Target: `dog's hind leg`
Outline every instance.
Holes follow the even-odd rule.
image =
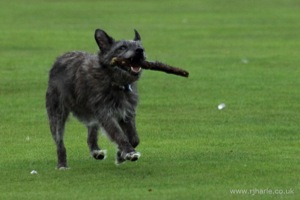
[[[91,125],[87,127],[88,129],[88,137],[87,142],[90,150],[91,156],[97,160],[101,160],[105,159],[106,155],[106,150],[101,150],[98,145],[98,134],[99,126],[97,125]]]
[[[59,94],[57,90],[52,89],[52,90],[48,89],[46,96],[46,106],[49,119],[50,129],[57,148],[57,160],[58,158],[57,167],[59,169],[65,169],[67,168],[67,164],[66,149],[64,143],[64,129],[66,120],[69,114],[69,112],[62,104],[59,98]]]

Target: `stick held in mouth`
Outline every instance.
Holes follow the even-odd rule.
[[[145,61],[141,61],[138,65],[142,68],[151,70],[160,71],[171,74],[187,77],[189,76],[189,72],[188,72],[185,70],[175,67],[162,63],[157,61],[153,62]],[[112,65],[116,66],[117,65],[120,67],[130,67],[130,62],[126,59],[118,58],[116,57],[112,59],[111,64]]]

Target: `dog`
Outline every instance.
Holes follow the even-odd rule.
[[[98,132],[100,129],[107,134],[111,141],[117,145],[116,164],[120,164],[126,161],[134,161],[138,160],[141,154],[135,150],[139,143],[139,138],[137,133],[135,120],[138,101],[137,82],[141,76],[142,70],[138,64],[146,59],[145,51],[141,43],[141,35],[134,29],[135,35],[133,40],[122,40],[116,41],[103,30],[97,29],[94,35],[97,44],[100,50],[97,54],[91,54],[86,52],[76,51],[66,53],[56,59],[49,73],[48,87],[46,93],[46,108],[49,120],[50,130],[56,145],[57,153],[57,169],[68,169],[66,149],[64,143],[64,129],[66,121],[70,113],[71,113],[86,126],[88,131],[87,142],[91,156],[99,161],[106,157],[106,150],[101,149],[98,144]],[[128,60],[130,66],[126,68],[111,65],[111,60],[116,57]]]

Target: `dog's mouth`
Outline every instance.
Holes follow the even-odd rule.
[[[125,58],[121,58],[115,57],[111,60],[111,64],[114,66],[116,66],[123,70],[124,70],[134,75],[138,75],[141,71],[142,70],[141,66],[141,62],[142,62],[146,59],[137,57]]]
[[[141,61],[142,60],[131,58],[128,60],[130,61],[129,64],[131,72],[136,74],[140,73],[141,69],[140,64],[139,64]]]

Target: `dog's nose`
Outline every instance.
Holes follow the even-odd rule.
[[[138,54],[143,54],[144,50],[143,48],[138,48],[134,51]]]

